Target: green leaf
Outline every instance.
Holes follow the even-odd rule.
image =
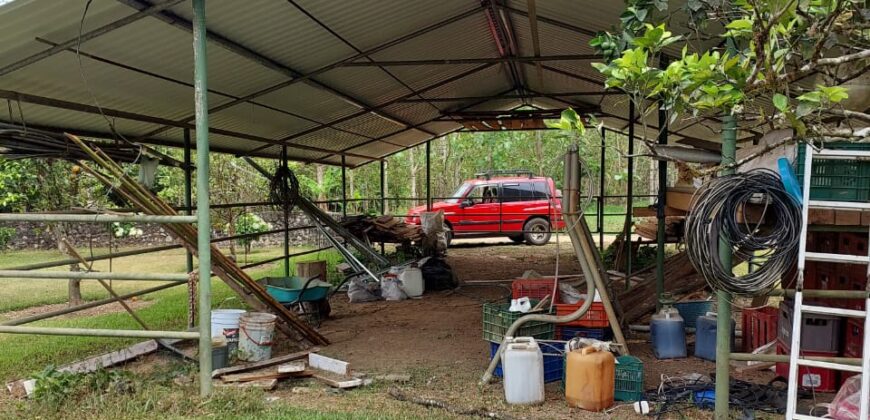
[[[773,96],[773,103],[776,108],[782,112],[786,112],[788,108],[788,98],[784,95],[778,93]]]

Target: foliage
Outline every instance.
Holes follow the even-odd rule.
[[[850,112],[843,102],[848,99],[848,81],[865,73],[870,55],[864,3],[856,0],[789,0],[767,1],[739,0],[728,2],[717,0],[691,0],[679,11],[668,11],[666,1],[630,0],[623,16],[618,34],[600,33],[589,44],[605,57],[605,62],[592,65],[606,77],[606,87],[624,90],[643,114],[661,107],[669,111],[671,121],[721,115],[738,115],[756,127],[789,127],[795,130],[795,139],[818,137],[835,137],[853,140],[868,137],[869,129],[843,129],[843,120],[870,121],[863,108]],[[687,33],[674,35],[663,22],[681,12],[688,16]]]
[[[234,224],[234,229],[237,234],[255,234],[264,232],[272,229],[272,225],[266,222],[259,216],[253,213],[244,213],[235,219]],[[237,242],[245,247],[248,253],[250,250],[250,245],[254,242],[259,239],[259,235],[255,236],[251,236],[238,239]]]
[[[137,237],[142,236],[144,232],[133,223],[129,222],[113,222],[111,228],[113,234],[115,238],[133,237]]]
[[[17,232],[16,228],[6,227],[0,227],[0,250],[5,250],[8,246],[11,240],[16,236]]]
[[[110,392],[131,392],[133,387],[130,373],[122,370],[99,370],[86,374],[64,371],[58,371],[54,366],[50,365],[34,376],[35,382],[32,398],[52,404],[61,404],[70,397],[83,392],[95,392],[99,393]]]

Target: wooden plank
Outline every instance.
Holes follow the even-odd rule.
[[[808,224],[813,225],[833,225],[835,221],[835,211],[832,209],[814,209],[810,208],[808,214]]]
[[[351,377],[337,378],[333,377],[330,375],[318,372],[313,375],[314,378],[319,380],[334,388],[343,389],[352,388],[360,386],[363,384],[363,380],[359,378],[349,378]]]
[[[215,385],[218,387],[247,388],[257,388],[265,390],[272,390],[277,386],[278,379],[263,379],[265,380],[251,381],[249,382],[231,383],[216,382]]]
[[[633,217],[657,217],[657,208],[648,206],[646,207],[633,207],[632,212]],[[686,216],[687,212],[683,210],[680,210],[666,206],[665,211],[665,216]]]
[[[336,359],[314,353],[309,354],[308,363],[311,368],[318,369],[333,373],[340,375],[349,375],[351,370],[349,363]]]
[[[279,365],[277,371],[280,373],[293,373],[305,371],[306,365],[304,361],[299,360],[284,364]]]
[[[260,380],[272,379],[299,378],[314,376],[314,371],[306,371],[285,373],[281,373],[274,370],[269,371],[248,373],[222,375],[220,379],[225,382],[248,382]]]
[[[319,351],[320,349],[314,346],[313,348],[294,353],[276,357],[266,360],[258,362],[249,363],[237,366],[218,369],[213,371],[212,374],[212,378],[227,374],[241,372],[268,367],[304,358],[313,352]]]
[[[666,205],[667,207],[683,211],[690,211],[693,194],[694,193],[677,190],[670,188],[666,192]]]
[[[861,226],[861,211],[845,210],[835,210],[835,224],[841,226]]]

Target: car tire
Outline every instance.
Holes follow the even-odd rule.
[[[524,233],[523,235],[526,242],[531,245],[541,246],[547,244],[551,238],[550,225],[547,220],[540,218],[533,218],[526,222],[523,229]]]
[[[524,242],[525,240],[525,236],[522,234],[518,234],[520,235],[516,235],[508,236],[509,239],[515,243],[519,244]]]

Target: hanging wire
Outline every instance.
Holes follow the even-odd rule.
[[[695,192],[686,222],[686,252],[695,269],[702,274],[713,289],[727,291],[736,295],[751,296],[766,294],[777,285],[783,275],[793,264],[797,255],[801,228],[801,208],[797,200],[786,192],[778,174],[765,168],[716,178],[706,183]],[[731,267],[723,267],[719,257],[721,239],[736,259],[747,260],[752,256],[763,262],[757,269],[744,275],[734,275]],[[754,220],[755,210],[761,206],[761,214]]]

